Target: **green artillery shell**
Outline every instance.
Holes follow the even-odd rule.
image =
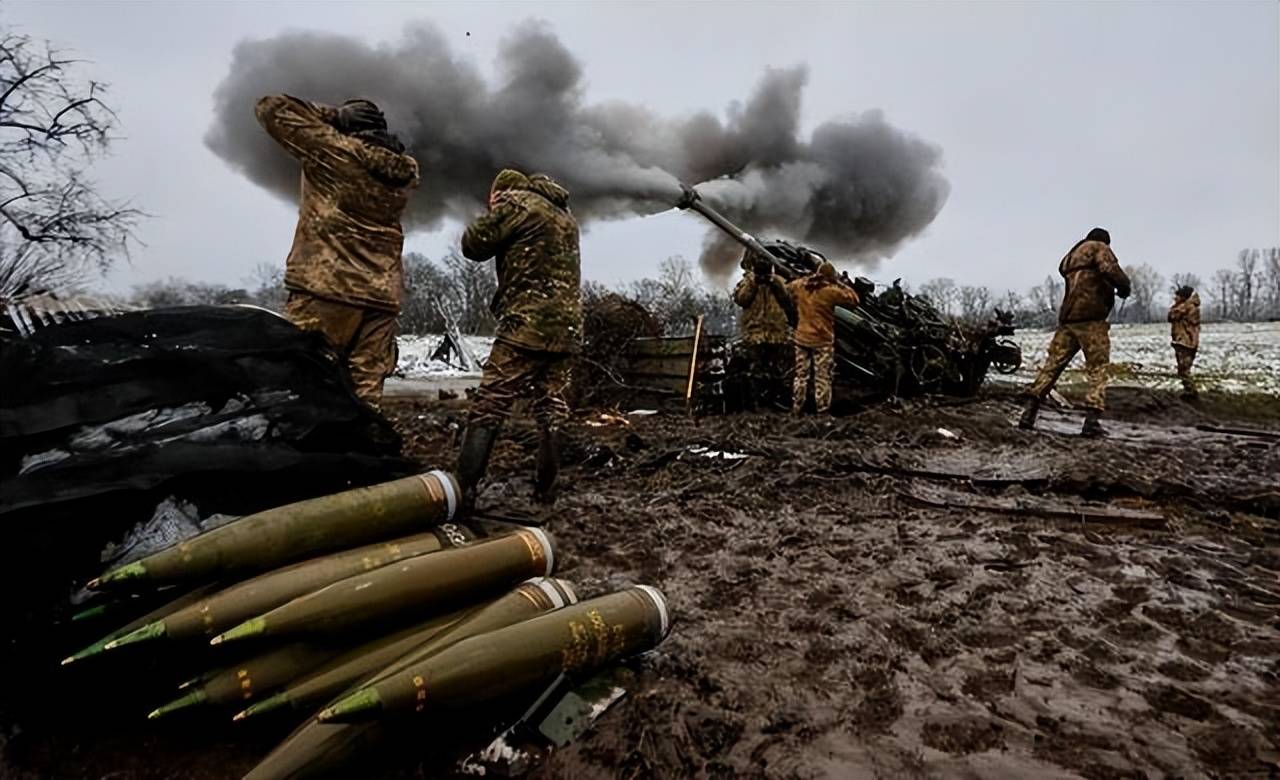
[[[576,595],[568,582],[539,576],[489,604],[469,611],[453,624],[439,631],[422,636],[413,644],[390,646],[371,651],[368,646],[361,646],[323,665],[292,684],[282,692],[256,703],[234,717],[237,721],[284,707],[295,709],[309,708],[327,701],[349,687],[385,670],[416,662],[461,640],[507,626],[576,601]]]
[[[157,638],[183,639],[214,636],[246,620],[334,582],[408,558],[437,551],[452,545],[455,539],[471,540],[470,531],[456,526],[449,533],[443,529],[321,557],[276,570],[228,587],[166,617],[159,628],[149,625],[109,643],[107,649]]]
[[[191,591],[146,614],[67,658],[63,659],[62,665],[66,665],[103,652],[108,643],[133,632],[143,626],[154,622],[215,592],[220,587],[216,584],[210,584]]]
[[[532,575],[550,574],[555,559],[550,538],[539,529],[523,529],[512,534],[414,558],[342,580],[262,614],[212,639],[211,645],[253,636],[310,637],[341,635],[367,623],[396,618],[409,618],[438,614],[500,593]]]
[[[96,588],[152,583],[195,581],[267,570],[320,553],[354,547],[403,535],[452,519],[459,497],[456,480],[444,471],[433,472],[290,504],[247,516],[109,572],[88,584]]]
[[[664,638],[670,626],[665,598],[655,588],[640,586],[560,609],[486,634],[469,638],[362,688],[333,703],[318,715],[319,722],[347,722],[392,713],[434,713],[443,717],[462,710],[478,707],[516,692],[546,685],[562,674],[571,677],[586,674],[616,660],[651,648]]]
[[[304,780],[312,778],[359,778],[372,776],[401,762],[420,760],[435,748],[450,751],[450,757],[483,748],[501,729],[518,719],[540,692],[525,692],[519,696],[491,704],[480,711],[458,713],[447,722],[434,725],[429,736],[423,734],[420,724],[412,720],[391,721],[373,720],[356,723],[320,723],[311,718],[291,734],[245,776],[243,780]]]
[[[334,656],[340,650],[332,646],[298,642],[285,645],[261,654],[233,667],[210,674],[186,688],[183,696],[151,712],[148,717],[154,719],[194,706],[221,705],[250,699],[260,692],[272,690]]]

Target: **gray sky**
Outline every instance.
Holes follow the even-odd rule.
[[[1244,247],[1280,245],[1280,2],[770,3],[466,3],[18,3],[0,8],[0,20],[90,59],[89,76],[109,82],[123,127],[112,157],[93,168],[108,195],[129,198],[153,216],[138,231],[145,245],[106,282],[115,290],[171,275],[238,285],[260,261],[282,264],[292,236],[294,208],[235,174],[204,145],[215,86],[226,76],[235,43],[299,29],[347,34],[375,42],[398,40],[407,22],[431,21],[488,73],[498,41],[524,18],[545,19],[587,71],[587,100],[641,103],[667,116],[724,107],[749,95],[766,67],[805,63],[810,70],[803,111],[805,132],[824,121],[879,107],[891,124],[942,147],[951,196],[933,224],[872,275],[882,281],[899,275],[916,285],[934,276],[1022,291],[1054,270],[1063,251],[1095,224],[1109,228],[1122,264],[1150,263],[1166,275],[1187,270],[1207,277]],[[651,274],[668,254],[698,257],[706,225],[690,214],[674,213],[590,225],[583,238],[583,276],[611,283]],[[459,225],[412,234],[405,247],[439,257],[458,237]]]

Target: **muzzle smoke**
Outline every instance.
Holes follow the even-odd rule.
[[[710,204],[750,231],[806,243],[841,261],[873,265],[930,224],[945,202],[950,187],[940,171],[941,149],[888,125],[879,112],[866,112],[851,120],[823,122],[806,140],[799,132],[800,103],[807,76],[805,68],[769,69],[746,103],[732,105],[723,119],[708,111],[685,117],[664,117],[641,105],[585,103],[582,67],[545,25],[531,22],[520,25],[499,45],[497,80],[487,83],[474,64],[454,55],[443,35],[431,25],[412,25],[397,44],[377,46],[339,35],[291,32],[270,39],[243,42],[235,48],[230,73],[215,92],[215,120],[205,139],[210,149],[251,180],[288,200],[298,193],[297,167],[257,126],[252,107],[261,95],[283,92],[336,104],[355,96],[375,101],[423,169],[423,183],[406,214],[406,228],[430,230],[446,218],[469,219],[482,208],[492,176],[503,166],[548,173],[569,187],[575,212],[585,220],[654,213],[670,208],[680,196],[678,180],[694,183]],[[719,277],[733,272],[739,252],[709,237],[702,259],[704,270]]]

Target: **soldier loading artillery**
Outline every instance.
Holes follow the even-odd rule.
[[[928,392],[968,395],[974,392],[989,368],[1008,375],[1021,366],[1021,353],[1016,344],[1005,338],[1014,331],[1007,315],[982,331],[970,334],[961,333],[924,298],[908,294],[896,285],[877,295],[871,280],[839,274],[834,283],[856,294],[860,302],[855,308],[836,307],[833,312],[835,400],[882,398]],[[692,187],[684,186],[677,208],[696,211],[746,248],[748,257],[765,259],[786,282],[814,274],[826,259],[818,252],[783,241],[761,242],[710,207]],[[740,357],[730,365],[751,365]],[[759,381],[753,372],[750,388]]]

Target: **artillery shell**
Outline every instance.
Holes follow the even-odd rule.
[[[458,542],[474,539],[465,528],[457,527],[448,534],[442,529],[317,558],[263,574],[226,588],[167,616],[158,625],[147,625],[107,643],[106,649],[159,638],[182,639],[213,636],[251,618],[337,581],[405,559],[438,551]]]
[[[562,675],[572,677],[584,675],[621,658],[650,649],[663,639],[671,626],[665,599],[657,589],[640,586],[571,606],[462,641],[357,690],[322,710],[317,717],[321,723],[347,722],[394,713],[449,713],[475,708],[517,692],[549,684]]]
[[[261,692],[273,690],[331,658],[342,650],[337,647],[298,642],[285,645],[268,651],[229,668],[208,675],[193,684],[183,688],[186,692],[182,697],[151,712],[148,717],[153,719],[194,706],[207,705],[222,705],[251,699]]]
[[[372,650],[365,644],[323,665],[277,694],[252,705],[234,717],[237,721],[286,707],[295,709],[309,708],[326,701],[350,687],[386,670],[417,662],[429,655],[464,639],[501,628],[577,601],[572,585],[561,580],[541,577],[529,581],[491,603],[470,611],[453,624],[430,634],[407,646],[400,644]]]
[[[257,636],[317,637],[339,635],[366,624],[391,619],[419,618],[470,604],[500,593],[529,576],[550,574],[555,561],[551,539],[539,529],[522,529],[516,533],[407,560],[336,582],[243,623],[211,640],[212,645]]]
[[[452,519],[458,503],[458,486],[453,476],[439,471],[298,502],[249,515],[111,571],[89,583],[91,589],[152,583],[189,582],[267,570],[320,553],[362,545],[402,535]]]
[[[97,655],[104,651],[109,643],[134,631],[143,626],[156,621],[215,592],[219,586],[215,584],[210,584],[191,591],[149,612],[74,654],[62,660],[62,665],[67,665],[85,658]]]

